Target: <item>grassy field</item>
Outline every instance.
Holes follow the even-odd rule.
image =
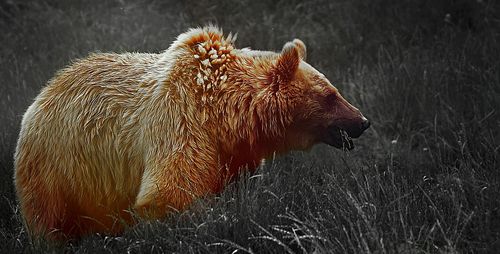
[[[193,0],[183,1],[20,1],[0,1],[0,125],[0,252],[36,252],[122,253],[126,252],[233,253],[486,253],[500,251],[500,4],[492,0],[372,0],[259,1],[255,0],[206,2]],[[219,195],[200,200],[189,210],[162,220],[139,223],[118,237],[95,235],[59,248],[31,242],[21,224],[12,184],[12,159],[22,115],[46,81],[75,58],[84,57],[91,52],[159,52],[167,48],[177,35],[190,27],[215,23],[227,31],[238,32],[237,46],[279,51],[284,43],[294,38],[301,38],[308,47],[308,61],[326,75],[351,103],[359,107],[372,123],[372,127],[358,140],[354,152],[344,152],[321,144],[306,152],[295,152],[273,158],[255,174],[243,176]]]

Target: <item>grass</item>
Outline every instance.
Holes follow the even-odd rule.
[[[489,253],[500,249],[500,172],[499,168],[500,132],[500,5],[494,1],[450,0],[435,1],[385,0],[364,1],[360,0],[266,1],[221,1],[212,3],[201,1],[90,1],[7,1],[0,4],[0,75],[2,82],[0,86],[0,192],[0,252],[64,252],[95,253],[107,252],[256,253]],[[353,152],[346,153],[321,144],[306,152],[295,152],[273,158],[255,174],[243,176],[219,195],[199,200],[191,209],[159,221],[143,221],[117,237],[93,235],[78,242],[55,248],[43,243],[31,243],[21,224],[12,184],[12,159],[22,114],[44,84],[55,72],[75,59],[96,51],[126,51],[159,52],[167,47],[178,34],[191,27],[215,22],[225,30],[238,33],[237,46],[279,50],[285,42],[297,37],[308,45],[308,61],[326,75],[354,105],[358,106],[372,122],[372,128],[359,139]]]

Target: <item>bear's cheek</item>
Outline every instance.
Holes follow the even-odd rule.
[[[313,133],[317,132],[321,128],[328,126],[327,122],[331,117],[325,109],[316,101],[310,101],[302,106],[302,111],[297,122],[301,123],[307,129]]]
[[[325,99],[321,98],[315,102],[311,107],[316,109],[315,111],[312,115],[313,121],[320,126],[324,128],[328,128],[327,127],[332,125],[337,120],[336,113],[337,111],[332,103],[327,103]]]

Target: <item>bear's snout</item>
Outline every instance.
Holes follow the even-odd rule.
[[[370,127],[371,124],[369,120],[364,117],[362,117],[360,123],[351,125],[345,128],[345,130],[349,136],[349,137],[353,138],[357,138],[362,135],[363,132]]]
[[[361,136],[365,130],[369,128],[371,124],[370,121],[361,115],[361,117],[354,119],[343,119],[335,124],[329,126],[328,128],[327,135],[323,137],[323,142],[333,146],[339,148],[350,150],[354,149],[354,144],[352,138],[357,138]]]
[[[371,124],[369,120],[365,118],[364,118],[361,124],[361,127],[362,131],[363,131],[369,128]]]

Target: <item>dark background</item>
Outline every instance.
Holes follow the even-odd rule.
[[[460,252],[486,253],[500,249],[500,173],[499,169],[500,129],[500,7],[497,1],[477,0],[358,0],[266,1],[255,0],[206,2],[202,1],[97,1],[24,1],[2,0],[0,6],[0,250],[21,252],[60,251],[89,252],[179,252],[183,253],[214,252],[254,252],[381,253]],[[211,23],[218,25],[226,32],[238,33],[237,46],[279,51],[285,42],[300,37],[308,46],[308,62],[324,73],[349,101],[360,109],[372,122],[372,126],[356,143],[356,150],[347,153],[321,144],[306,152],[294,152],[272,159],[253,176],[244,176],[220,195],[200,200],[189,210],[161,221],[143,222],[117,237],[95,235],[61,247],[48,246],[45,242],[30,242],[21,223],[12,184],[13,169],[12,160],[22,115],[44,84],[59,69],[92,52],[160,52],[168,47],[175,37],[189,28]]]

